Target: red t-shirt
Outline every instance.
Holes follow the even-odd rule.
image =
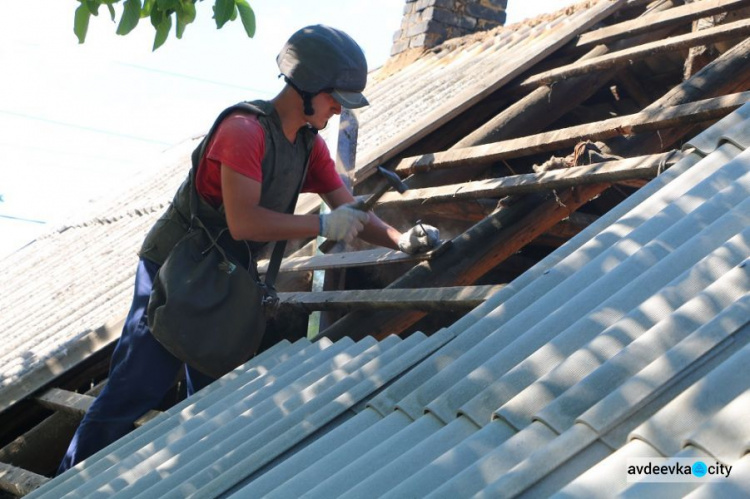
[[[207,146],[205,155],[199,166],[196,179],[196,187],[199,194],[213,206],[218,207],[223,203],[221,184],[221,163],[239,173],[262,183],[262,172],[261,163],[265,153],[265,133],[256,115],[244,113],[234,113],[222,121]],[[310,162],[306,179],[302,191],[324,194],[334,191],[344,185],[335,168],[334,162],[324,141],[320,136],[316,136],[310,158]]]

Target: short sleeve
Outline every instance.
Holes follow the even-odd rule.
[[[340,177],[335,168],[335,164],[326,145],[324,140],[318,135],[316,135],[310,158],[310,164],[307,177],[303,186],[303,192],[310,192],[324,194],[331,192],[343,186],[343,182]]]
[[[259,182],[262,182],[262,169],[261,165],[265,152],[265,135],[263,129],[255,115],[244,113],[235,113],[223,120],[218,127],[208,145],[203,159],[198,171],[196,185],[199,194],[211,204],[217,207],[224,203],[221,188],[221,164],[225,165],[237,172]]]

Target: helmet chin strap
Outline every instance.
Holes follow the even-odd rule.
[[[315,114],[312,104],[312,99],[317,94],[305,91],[296,86],[288,77],[284,77],[285,82],[293,88],[301,97],[303,101],[303,107],[305,116],[311,116]]]

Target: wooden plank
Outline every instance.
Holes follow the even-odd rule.
[[[56,412],[0,449],[0,462],[11,463],[18,467],[33,471],[48,476],[56,472],[61,457],[65,453],[73,435],[80,422],[81,416],[76,414],[70,414],[63,412]],[[88,395],[98,395],[106,382],[100,382],[84,394]]]
[[[525,92],[514,99],[511,92],[501,92],[515,102],[491,118],[483,118],[482,124],[477,123],[474,130],[453,145],[450,149],[474,146],[502,140],[513,139],[540,132],[558,119],[579,106],[593,95],[603,86],[610,83],[613,78],[625,71],[621,68],[614,68],[607,70],[594,72],[557,82],[554,87],[540,86],[530,92]],[[598,45],[579,58],[576,63],[628,48],[663,39],[671,34],[665,29],[660,29],[640,35],[626,38],[610,45]],[[652,6],[653,10],[657,12],[670,9],[675,5],[673,1],[661,1]],[[432,147],[424,150],[437,151],[446,147]],[[477,119],[483,114],[478,112],[469,119]],[[486,107],[492,108],[492,99],[488,99]],[[646,107],[653,100],[649,100],[640,106]],[[462,121],[470,122],[467,116],[462,116]],[[467,178],[455,182],[471,180]]]
[[[332,254],[318,255],[310,257],[294,257],[283,260],[279,272],[295,272],[366,266],[410,262],[417,262],[430,259],[434,252],[429,252],[416,255],[411,255],[398,251],[381,248],[376,249]],[[259,273],[264,274],[268,266],[268,260],[258,262]]]
[[[487,285],[485,286],[451,287],[441,288],[357,290],[289,293],[279,293],[282,306],[288,306],[299,307],[306,311],[321,310],[336,310],[343,311],[384,309],[415,310],[431,311],[438,310],[464,310],[473,308],[481,304],[490,296],[501,289],[504,285]]]
[[[82,417],[96,398],[94,397],[56,388],[53,388],[36,398],[36,399],[42,406],[52,410],[76,415]]]
[[[663,28],[682,25],[694,20],[720,13],[727,12],[750,4],[750,0],[705,0],[703,1],[676,7],[664,12],[659,12],[648,14],[642,17],[582,34],[574,46],[578,48],[589,47],[600,44],[606,44],[618,39],[629,37]]]
[[[94,397],[56,388],[53,388],[43,394],[36,399],[41,405],[49,409],[77,416],[82,418],[83,416],[95,399]],[[139,427],[145,424],[159,415],[161,411],[151,410],[135,421],[135,426]]]
[[[138,428],[146,424],[154,419],[162,413],[162,411],[151,410],[139,418],[134,422],[134,427]]]
[[[534,75],[519,83],[515,90],[529,90],[541,85],[549,85],[555,82],[594,71],[631,65],[633,61],[644,59],[655,54],[673,52],[696,46],[709,44],[721,41],[744,37],[750,34],[750,20],[745,19],[693,33],[673,37],[622,50],[606,55],[574,63],[558,68]]]
[[[742,92],[724,96],[640,113],[534,135],[517,139],[407,158],[401,161],[395,170],[400,176],[406,176],[414,173],[466,165],[489,164],[500,160],[514,158],[551,151],[572,146],[583,140],[604,140],[622,135],[657,130],[687,123],[693,123],[720,118],[728,114],[747,102],[750,98],[750,92]]]
[[[386,194],[380,200],[381,205],[396,204],[400,206],[406,206],[453,202],[459,200],[486,198],[496,198],[513,195],[554,190],[580,185],[606,182],[611,183],[635,179],[653,179],[667,163],[674,163],[682,157],[681,153],[675,151],[654,155],[644,156],[544,172],[516,175],[437,187],[409,190],[400,195]]]
[[[19,497],[29,494],[38,488],[49,480],[48,478],[26,470],[21,469],[5,463],[0,463],[0,489]]]
[[[481,101],[570,41],[573,37],[611,15],[627,3],[623,0],[614,0],[606,2],[599,2],[583,14],[579,15],[550,34],[540,38],[541,42],[531,42],[510,57],[506,52],[502,54],[506,61],[455,97],[447,100],[444,104],[420,119],[397,136],[388,140],[359,159],[359,165],[355,178],[355,186],[374,173],[376,166],[385,162]]]
[[[17,381],[0,391],[0,413],[20,400],[29,396],[69,369],[74,367],[94,353],[100,351],[119,338],[124,320],[123,318],[104,325],[88,333],[82,338],[68,346],[66,356],[50,359],[24,375]]]
[[[642,112],[658,112],[665,108],[745,90],[750,88],[750,39],[749,37],[728,50],[688,79],[673,88],[657,100],[645,108]],[[694,126],[688,125],[630,137],[621,136],[607,142],[607,146],[616,154],[625,155],[634,150],[645,154],[663,151],[687,136],[695,135]]]
[[[452,240],[451,246],[427,265],[421,264],[416,266],[385,289],[455,286],[470,285],[576,210],[582,205],[605,191],[609,184],[594,184],[564,191],[556,198],[551,198],[541,203],[535,198],[526,195],[516,204],[491,216]],[[373,312],[355,311],[347,315],[319,334],[318,338],[327,337],[335,341],[346,336],[358,340],[370,335],[380,338],[393,334],[399,334],[426,315],[423,311],[381,311]]]

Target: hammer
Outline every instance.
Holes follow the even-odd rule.
[[[397,174],[379,165],[376,170],[386,179],[376,188],[374,193],[369,196],[366,200],[359,200],[352,204],[352,207],[358,210],[366,212],[371,210],[377,201],[392,187],[402,194],[409,188],[400,178]],[[326,253],[331,250],[337,241],[327,240],[322,243],[319,247],[320,252]]]
[[[370,195],[370,197],[363,201],[360,200],[353,204],[353,208],[363,211],[370,211],[378,200],[392,187],[402,194],[409,188],[400,178],[397,174],[379,165],[377,169],[380,174],[385,180],[376,189],[374,193]]]

